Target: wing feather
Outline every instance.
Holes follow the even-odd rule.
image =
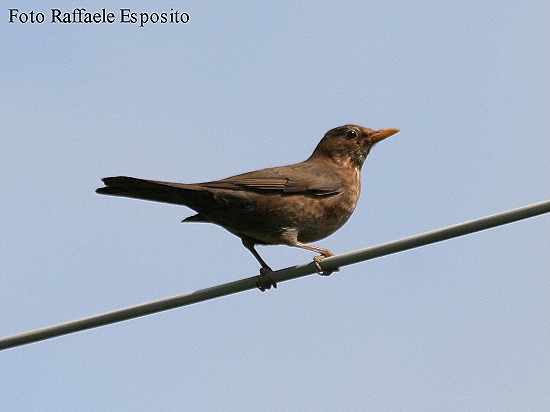
[[[337,194],[343,192],[343,183],[338,175],[328,175],[325,171],[321,170],[319,165],[304,162],[299,164],[260,170],[231,177],[217,181],[202,183],[198,185],[208,188],[240,190],[256,192],[279,192],[289,194],[306,194],[324,196]]]

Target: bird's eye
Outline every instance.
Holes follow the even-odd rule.
[[[356,130],[352,130],[354,129],[350,130],[349,130],[346,135],[347,135],[347,138],[352,139],[353,139],[357,138],[357,134]]]

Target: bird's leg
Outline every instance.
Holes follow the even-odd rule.
[[[272,287],[276,289],[278,284],[271,279],[270,275],[273,271],[261,257],[254,247],[255,243],[253,239],[248,237],[243,236],[241,238],[243,246],[249,250],[260,264],[261,265],[260,274],[257,278],[257,286],[262,292]]]
[[[321,260],[322,260],[326,257],[335,256],[330,250],[316,246],[302,243],[297,241],[293,246],[294,246],[320,253],[320,255],[313,258],[314,263],[317,269],[317,273],[323,276],[327,276],[331,275],[335,271],[339,271],[339,268],[331,270],[323,270],[320,265]]]
[[[335,256],[330,250],[316,246],[308,244],[303,243],[298,241],[298,231],[295,229],[287,229],[283,234],[282,238],[287,245],[301,248],[319,253],[320,253],[320,256],[315,256],[313,260],[315,265],[317,269],[317,273],[324,276],[329,276],[335,271],[339,271],[339,268],[334,269],[330,270],[323,270],[320,265],[321,260],[326,257]]]
[[[267,264],[261,257],[255,249],[254,247],[255,243],[252,239],[247,237],[243,237],[242,240],[243,246],[249,250],[260,264],[262,266],[261,271],[265,273],[272,272],[272,270]]]

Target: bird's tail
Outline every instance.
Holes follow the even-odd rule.
[[[100,194],[125,197],[154,201],[162,202],[187,206],[195,209],[196,197],[201,196],[200,191],[204,195],[204,191],[197,185],[147,180],[123,176],[109,177],[102,179],[106,187],[97,188],[96,193]]]

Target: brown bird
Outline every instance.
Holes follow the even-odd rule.
[[[185,205],[198,213],[187,218],[182,222],[210,222],[221,226],[240,238],[243,244],[254,256],[261,265],[257,286],[263,291],[277,285],[268,277],[271,270],[253,246],[281,244],[298,247],[320,253],[314,259],[321,273],[319,262],[322,258],[334,255],[330,250],[308,244],[331,235],[347,221],[355,209],[360,195],[361,181],[360,171],[369,152],[376,143],[398,132],[398,129],[390,128],[377,131],[355,125],[344,125],[328,131],[307,160],[296,164],[259,170],[211,182],[188,184],[146,180],[123,176],[103,178],[105,186],[97,189],[96,193]]]

